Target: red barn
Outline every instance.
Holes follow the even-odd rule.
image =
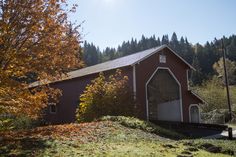
[[[46,112],[45,120],[50,123],[56,124],[61,123],[69,123],[75,121],[75,112],[79,102],[79,97],[83,92],[87,84],[89,84],[91,80],[98,76],[99,72],[104,72],[105,75],[109,75],[117,69],[121,69],[125,75],[129,77],[129,83],[135,98],[140,105],[137,106],[141,112],[140,114],[140,118],[148,120],[170,121],[179,122],[189,122],[198,123],[200,122],[199,109],[199,104],[204,102],[198,96],[189,90],[188,83],[188,70],[193,70],[195,69],[176,53],[166,45],[150,49],[103,63],[70,72],[68,79],[50,83],[52,87],[61,89],[63,94],[60,99],[58,104],[50,104]],[[31,85],[35,87],[38,83],[36,82]]]

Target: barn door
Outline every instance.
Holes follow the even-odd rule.
[[[181,121],[181,113],[182,115],[181,108],[181,100],[180,85],[168,69],[158,69],[155,74],[154,74],[150,80],[147,85],[147,97],[149,117],[150,120],[173,121]]]

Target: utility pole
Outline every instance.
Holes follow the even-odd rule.
[[[225,77],[225,82],[227,93],[227,97],[229,112],[229,119],[231,122],[232,118],[232,113],[231,104],[230,95],[229,88],[228,75],[226,65],[226,52],[224,44],[224,38],[223,36],[222,43],[223,58],[224,73]]]

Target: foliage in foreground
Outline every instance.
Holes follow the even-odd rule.
[[[226,89],[220,79],[216,77],[213,77],[212,80],[207,81],[201,86],[195,87],[195,89],[194,90],[208,103],[201,106],[203,112],[209,112],[216,109],[218,110],[223,109],[228,109],[227,98],[226,93]],[[236,87],[234,86],[230,86],[231,97],[231,101],[233,105],[233,110],[236,111],[236,95],[234,94],[232,94],[236,92]]]
[[[103,73],[100,73],[98,77],[93,80],[92,80],[91,84],[87,85],[87,86],[84,92],[80,97],[80,103],[77,110],[76,115],[78,121],[80,122],[91,121],[106,115],[132,115],[134,108],[134,104],[132,96],[131,91],[128,85],[128,78],[127,76],[123,76],[121,70],[117,70],[115,74],[110,75],[109,78],[106,78]]]
[[[182,139],[186,138],[185,136],[181,134],[176,132],[173,130],[169,130],[156,125],[150,122],[145,121],[141,120],[138,119],[133,117],[117,116],[107,116],[103,117],[99,120],[107,120],[117,122],[122,125],[135,129],[140,129],[144,131],[156,134],[160,136],[166,137],[169,138],[178,139]]]
[[[0,72],[0,114],[10,114],[15,116],[22,115],[27,115],[33,118],[37,118],[42,108],[46,107],[49,94],[53,100],[61,93],[48,87],[42,87],[30,90],[28,83],[33,80],[46,80],[41,83],[58,79],[63,77],[67,70],[79,66],[80,46],[80,36],[77,27],[72,26],[67,18],[67,14],[69,13],[66,0],[60,1],[50,0],[24,1],[0,0]],[[76,8],[72,8],[72,13]]]
[[[1,117],[0,120],[0,131],[11,130],[16,130],[29,129],[37,126],[41,123],[40,122],[39,120],[35,120],[30,118],[27,116],[18,116],[14,117]]]
[[[0,137],[2,137],[0,144],[0,152],[2,156],[123,156],[166,156],[175,157],[179,155],[184,156],[192,156],[223,157],[228,155],[219,153],[212,153],[200,148],[201,143],[198,145],[189,140],[179,141],[167,139],[140,129],[135,129],[122,125],[117,122],[107,121],[99,121],[97,122],[74,124],[40,127],[29,130],[0,133]],[[225,141],[225,145],[236,145],[235,141]],[[222,143],[217,140],[212,140],[212,142],[219,143],[220,147]],[[208,140],[202,140],[203,144]],[[136,122],[135,126],[139,126]]]

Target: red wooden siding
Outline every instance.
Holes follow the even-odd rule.
[[[57,110],[56,114],[50,114],[49,109],[48,107],[46,110],[45,118],[46,122],[53,124],[70,123],[75,121],[75,115],[76,109],[79,104],[79,98],[80,94],[82,94],[85,89],[86,85],[90,83],[92,79],[96,78],[98,76],[98,72],[97,74],[86,75],[86,76],[81,77],[63,81],[51,84],[51,87],[61,89],[63,95],[60,97],[59,102],[57,105]],[[124,75],[128,76],[129,80],[130,87],[132,87],[132,68],[133,67],[130,66],[126,67],[120,68],[122,71]],[[117,70],[111,70],[103,73],[107,76],[116,71]]]
[[[163,52],[156,53],[146,59],[142,61],[138,64],[136,66],[136,76],[137,96],[137,100],[140,105],[140,108],[142,112],[141,114],[141,118],[146,119],[147,115],[146,114],[146,89],[145,87],[148,80],[158,67],[165,67],[170,69],[180,83],[181,85],[182,99],[183,117],[183,121],[188,123],[189,119],[189,113],[188,108],[191,103],[196,103],[196,104],[200,103],[199,100],[190,94],[189,95],[187,80],[187,71],[189,68],[184,62],[175,55],[167,48],[166,48],[161,51]],[[166,63],[159,63],[159,55],[163,53],[166,57]]]

